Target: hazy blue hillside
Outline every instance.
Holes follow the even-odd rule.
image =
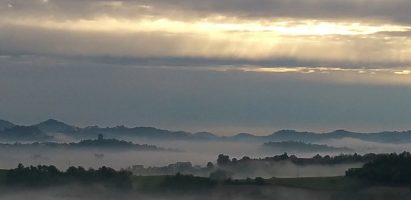
[[[123,140],[111,139],[105,139],[100,135],[98,139],[88,140],[83,140],[79,142],[67,143],[46,142],[24,143],[4,144],[0,143],[0,147],[4,150],[9,149],[29,149],[33,150],[38,149],[47,149],[51,150],[62,149],[88,149],[111,150],[125,150],[148,151],[164,151],[168,150],[171,151],[171,149],[166,149],[158,147],[154,145],[142,144],[137,144],[129,142]]]
[[[335,147],[327,145],[317,144],[307,143],[295,141],[284,141],[280,142],[272,142],[264,143],[263,147],[264,147],[269,150],[281,151],[289,153],[300,152],[306,152],[304,153],[311,152],[351,152],[354,150],[344,147]]]
[[[4,129],[3,131],[0,131],[0,139],[4,140],[17,141],[40,141],[49,140],[53,139],[53,137],[48,135],[44,132],[33,126],[12,126],[14,127]]]
[[[12,128],[10,127],[16,126],[12,123],[4,120],[0,120],[0,131],[1,131],[7,128]]]
[[[75,132],[79,130],[79,128],[67,124],[54,119],[49,119],[45,121],[35,125],[33,125],[42,131],[47,132],[53,132],[66,133],[70,133]]]
[[[44,140],[47,135],[52,136],[57,133],[61,134],[77,139],[89,139],[94,138],[99,134],[103,134],[108,137],[121,139],[130,138],[140,138],[156,140],[193,140],[206,141],[210,140],[217,141],[222,141],[265,142],[295,141],[308,142],[318,142],[327,140],[349,138],[357,139],[367,141],[385,143],[406,143],[411,142],[411,130],[401,132],[395,131],[390,131],[371,133],[360,133],[343,130],[337,130],[330,132],[324,133],[306,132],[302,132],[294,130],[280,130],[269,135],[261,136],[254,135],[250,133],[241,133],[231,136],[218,136],[212,133],[204,132],[193,133],[182,131],[173,131],[155,128],[155,127],[131,127],[122,126],[108,127],[90,126],[82,128],[72,125],[53,119],[50,119],[38,124],[32,125],[39,130],[31,129],[31,130],[19,128],[15,129],[9,129],[15,126],[13,123],[2,120],[0,120],[0,137],[5,137],[18,140],[19,138],[24,139],[28,134],[27,138],[40,140]]]

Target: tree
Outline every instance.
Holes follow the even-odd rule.
[[[254,180],[257,185],[261,185],[265,184],[265,180],[261,177],[256,177],[255,180]]]
[[[224,166],[230,164],[230,160],[229,156],[221,154],[218,156],[217,163],[217,165],[220,166]]]
[[[220,170],[217,170],[211,173],[210,174],[209,178],[214,180],[221,181],[225,181],[231,178],[231,173],[227,172],[229,171],[218,169]]]
[[[397,153],[379,155],[373,160],[367,163],[361,168],[353,168],[346,171],[346,176],[350,177],[354,177],[370,181],[375,182],[386,184],[411,184],[411,156],[408,152],[404,152],[400,154],[395,154]]]
[[[207,165],[207,169],[210,170],[214,169],[215,166],[214,165],[212,162],[208,162]]]

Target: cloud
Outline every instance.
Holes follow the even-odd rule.
[[[411,16],[408,14],[411,9],[411,3],[407,0],[393,0],[389,1],[383,0],[303,0],[205,0],[142,0],[138,1],[134,0],[74,0],[70,1],[60,0],[51,0],[47,1],[37,0],[0,0],[0,7],[4,13],[5,10],[8,14],[27,15],[42,15],[55,17],[72,18],[85,18],[106,15],[114,15],[127,18],[138,15],[188,17],[201,17],[213,15],[233,16],[239,18],[275,18],[279,17],[294,18],[327,19],[346,19],[385,20],[406,23],[410,22]]]
[[[411,62],[411,42],[406,35],[410,28],[406,22],[411,2],[404,0],[385,1],[381,0],[305,0],[243,0],[239,1],[225,0],[190,1],[186,0],[115,1],[97,0],[79,1],[47,0],[0,0],[0,55],[24,55],[59,56],[96,59],[100,61],[117,62],[157,63],[169,65],[207,65],[215,63],[222,63],[226,65],[259,65],[269,67],[295,66],[300,67],[326,66],[367,68],[386,67],[408,67]]]
[[[63,56],[71,56],[129,58],[145,59],[185,58],[222,61],[226,60],[228,64],[244,64],[257,63],[268,65],[278,65],[287,60],[303,63],[313,63],[313,65],[322,65],[327,64],[357,66],[378,66],[391,65],[396,67],[410,64],[411,41],[396,38],[384,39],[377,37],[349,36],[330,35],[326,36],[302,36],[278,35],[274,33],[258,32],[217,32],[197,30],[188,30],[184,33],[174,33],[166,30],[150,31],[139,31],[123,32],[78,30],[66,28],[41,27],[29,25],[5,25],[0,27],[1,33],[0,38],[0,52],[4,55],[9,54]]]

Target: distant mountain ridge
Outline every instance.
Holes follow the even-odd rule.
[[[347,138],[351,138],[366,141],[386,143],[406,143],[411,142],[411,130],[399,132],[397,131],[390,131],[371,133],[360,133],[343,130],[337,130],[327,133],[301,132],[294,130],[281,130],[265,136],[259,136],[248,133],[242,133],[232,136],[220,136],[207,132],[192,133],[183,131],[173,131],[149,127],[135,127],[131,128],[124,126],[107,127],[103,128],[98,126],[90,126],[83,128],[67,124],[63,122],[54,119],[50,119],[43,122],[29,126],[20,126],[4,120],[0,120],[0,139],[30,140],[37,141],[52,140],[56,135],[56,133],[63,134],[69,137],[80,139],[86,139],[95,138],[99,133],[109,138],[116,138],[120,139],[129,138],[139,138],[157,140],[191,140],[208,141],[206,140],[221,141],[266,142],[292,141],[311,142]]]
[[[47,132],[54,132],[63,133],[74,132],[78,130],[79,128],[67,124],[54,119],[49,119],[45,121],[32,126],[36,127],[42,131]]]
[[[33,126],[19,126],[17,125],[12,127],[4,129],[5,130],[0,131],[0,139],[10,141],[46,141],[54,139],[52,138],[54,137],[48,135],[44,132],[38,129],[37,127]]]
[[[264,149],[272,150],[281,151],[289,153],[306,152],[304,153],[313,152],[341,152],[339,153],[353,152],[353,150],[346,147],[337,147],[321,144],[306,143],[302,142],[294,141],[284,141],[280,142],[268,142],[263,144]]]
[[[8,121],[2,120],[0,120],[0,131],[4,130],[5,129],[10,128],[16,125],[14,125],[14,124]]]

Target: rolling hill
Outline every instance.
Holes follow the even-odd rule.
[[[324,133],[306,132],[302,132],[294,130],[281,130],[268,135],[262,136],[255,135],[248,133],[242,133],[232,136],[220,136],[207,132],[192,133],[183,131],[173,131],[155,128],[156,127],[130,127],[122,126],[108,127],[90,126],[82,128],[53,119],[50,119],[43,122],[25,128],[0,119],[0,139],[5,138],[18,140],[27,138],[39,140],[52,139],[58,133],[77,139],[88,139],[95,138],[99,133],[111,138],[126,139],[131,138],[155,140],[174,140],[223,141],[254,142],[259,142],[263,143],[268,142],[295,141],[307,142],[310,143],[336,139],[351,138],[366,141],[384,143],[411,143],[411,130],[403,131],[388,131],[372,133],[360,133],[343,130],[337,130],[330,132]]]

